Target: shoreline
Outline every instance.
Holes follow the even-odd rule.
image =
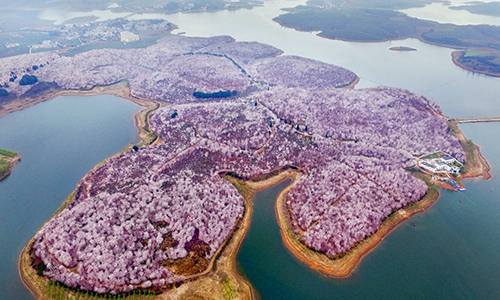
[[[359,82],[361,78],[360,77],[356,75],[356,77],[352,82],[345,86],[341,87],[338,88],[351,89],[355,89],[356,86]]]
[[[286,195],[300,177],[301,172],[288,169],[259,181],[229,179],[238,189],[245,201],[245,213],[226,240],[217,251],[210,261],[206,271],[186,277],[180,286],[173,285],[171,289],[163,290],[156,298],[161,299],[167,299],[183,297],[198,297],[215,299],[220,298],[221,288],[225,279],[241,299],[254,299],[258,297],[248,281],[237,271],[237,255],[241,244],[251,225],[251,218],[253,211],[253,197],[255,192],[267,189],[281,182],[287,178],[291,178],[292,182],[277,196],[275,207],[275,211],[283,243],[294,256],[316,271],[328,276],[337,277],[348,277],[367,254],[371,252],[391,231],[414,215],[426,211],[439,199],[439,191],[428,183],[429,188],[423,199],[393,213],[386,218],[376,232],[359,243],[340,258],[333,259],[322,253],[313,250],[302,244],[291,229],[289,212],[286,206]],[[141,140],[139,144],[143,145],[155,143],[159,141],[158,137],[149,130],[149,116],[151,112],[161,107],[162,103],[136,97],[131,94],[126,81],[122,81],[115,84],[103,87],[96,87],[87,91],[62,91],[54,93],[51,97],[66,95],[96,95],[104,93],[120,97],[134,102],[144,108],[134,115],[135,124],[138,129],[138,134]],[[49,278],[36,275],[36,271],[31,265],[30,250],[36,233],[24,247],[21,252],[18,265],[19,273],[24,284],[37,299],[48,299],[45,295],[45,291]],[[462,178],[468,178],[481,176],[485,179],[489,178],[489,167],[478,146],[473,144],[470,149],[466,148],[468,141],[455,123],[450,123],[452,134],[456,135],[461,141],[467,156],[467,162],[466,167],[471,169]],[[112,157],[130,149],[131,144],[119,152],[100,162],[81,179],[77,185],[81,184],[93,170]],[[50,220],[68,205],[73,198],[74,191],[64,201],[61,206],[44,224]],[[74,298],[75,294],[70,289],[64,289],[65,295]],[[46,94],[37,103],[51,99]],[[359,80],[358,76],[349,86],[355,86]]]
[[[164,290],[154,297],[161,299],[169,299],[183,295],[204,293],[205,298],[218,295],[220,283],[219,277],[229,278],[229,283],[236,286],[235,292],[242,296],[238,299],[252,300],[256,298],[255,292],[250,283],[238,273],[236,262],[236,257],[240,246],[250,226],[253,205],[252,200],[254,194],[253,190],[249,195],[244,195],[245,205],[245,212],[243,216],[238,222],[233,231],[211,259],[206,271],[186,277],[178,288],[174,283],[172,288]],[[156,101],[136,97],[131,94],[126,81],[121,81],[111,85],[95,87],[89,90],[59,90],[40,97],[33,102],[29,102],[18,109],[10,111],[8,113],[24,109],[36,104],[61,96],[91,96],[105,94],[116,96],[130,101],[143,108],[133,116],[140,140],[137,145],[141,146],[159,143],[162,139],[149,129],[149,116],[152,112],[167,104]],[[50,299],[45,294],[46,286],[50,280],[46,277],[37,275],[36,271],[31,265],[30,251],[36,232],[21,250],[18,261],[18,271],[23,283],[36,299]],[[99,162],[80,179],[76,186],[85,181],[91,172],[113,157],[131,149],[132,145],[128,145],[122,150]],[[72,201],[76,188],[62,203],[60,207],[41,225],[37,231],[68,205]],[[75,298],[75,294],[72,289],[64,288],[64,297]],[[207,286],[211,287],[205,292]],[[216,272],[217,268],[222,272]]]
[[[21,157],[18,153],[17,155],[11,158],[6,156],[1,156],[4,158],[9,161],[9,167],[6,172],[0,175],[0,181],[4,180],[6,178],[11,174],[13,170],[15,165],[20,161]]]
[[[283,190],[279,195],[275,207],[283,243],[290,252],[298,259],[314,270],[329,277],[340,278],[349,277],[356,268],[369,253],[375,249],[385,238],[392,231],[411,217],[428,209],[439,199],[439,193],[436,188],[430,187],[423,199],[416,202],[407,207],[394,212],[384,220],[376,232],[359,243],[341,257],[333,259],[322,253],[309,248],[298,239],[291,229],[290,221],[286,207],[286,193],[288,189]]]
[[[18,97],[12,101],[5,103],[0,109],[0,118],[10,113],[28,108],[34,105],[62,96],[96,96],[104,94],[115,96],[131,101],[140,106],[144,106],[144,103],[155,102],[160,103],[157,101],[151,100],[133,95],[129,88],[127,80],[121,80],[109,85],[99,86],[94,86],[88,89],[71,90],[59,89],[50,89],[43,92],[37,97],[23,97],[25,96]]]
[[[306,30],[302,30],[296,27],[290,26],[285,25],[277,19],[278,16],[272,19],[272,20],[280,25],[280,26],[300,32],[309,33],[313,33],[318,37],[336,41],[352,43],[381,43],[393,41],[401,41],[412,38],[416,39],[425,44],[431,45],[444,48],[452,49],[453,51],[451,55],[452,57],[452,62],[457,66],[463,69],[473,73],[480,74],[497,78],[500,78],[500,73],[494,73],[486,71],[482,71],[471,68],[464,65],[458,62],[458,58],[461,52],[469,48],[468,47],[460,46],[454,46],[428,41],[423,38],[422,34],[426,32],[416,34],[415,36],[409,36],[398,38],[394,38],[374,40],[361,40],[341,38],[337,37],[333,37],[322,34],[323,30],[311,31]],[[388,50],[399,52],[413,52],[418,50],[410,47],[402,47],[410,49],[403,49],[405,50],[397,49],[392,49],[401,47],[392,47]],[[476,49],[482,49],[491,51],[491,48],[473,48]]]
[[[348,277],[362,261],[364,257],[376,248],[385,238],[389,234],[400,225],[415,215],[426,211],[440,199],[440,193],[437,187],[443,187],[429,182],[429,176],[424,173],[413,174],[418,178],[425,181],[428,186],[428,191],[422,199],[394,212],[385,219],[376,232],[359,243],[339,258],[332,259],[325,254],[311,249],[301,242],[291,228],[289,212],[286,206],[286,196],[288,192],[299,179],[301,175],[300,171],[287,170],[265,180],[256,182],[246,180],[245,184],[255,191],[267,189],[287,178],[292,178],[292,183],[282,190],[276,199],[275,212],[283,243],[294,256],[314,270],[326,276],[338,278]],[[486,160],[481,154],[479,146],[473,144],[472,149],[467,149],[464,144],[469,141],[458,127],[453,127],[453,134],[459,138],[466,153],[467,161],[465,167],[469,168],[468,173],[459,177],[459,179],[481,177],[486,180],[492,177],[489,173],[490,168]]]
[[[24,109],[42,102],[47,101],[59,96],[92,96],[104,94],[112,95],[130,101],[143,108],[134,115],[134,122],[137,129],[137,134],[140,140],[137,144],[141,146],[155,143],[160,139],[149,130],[149,114],[153,111],[160,108],[163,104],[156,101],[136,97],[131,94],[126,81],[120,81],[109,86],[98,86],[88,90],[61,90],[43,95],[32,102],[22,106],[18,109],[7,112],[8,113]],[[47,277],[38,276],[35,269],[31,265],[30,251],[34,238],[40,229],[56,215],[62,211],[73,199],[76,189],[76,187],[67,198],[62,202],[60,207],[44,222],[40,226],[33,236],[26,244],[20,252],[18,262],[18,271],[22,281],[25,286],[36,299],[51,299],[45,296],[44,289],[49,281]],[[79,186],[89,175],[94,170],[113,157],[131,149],[133,145],[129,144],[122,150],[114,154],[99,162],[80,179],[76,186]],[[0,112],[0,118],[4,115],[2,110]],[[68,288],[64,291],[70,291]]]
[[[462,56],[463,50],[456,50],[451,53],[453,63],[457,66],[461,68],[470,72],[498,78],[500,78],[500,73],[494,73],[486,71],[477,70],[465,65],[460,62],[459,63],[459,58]]]

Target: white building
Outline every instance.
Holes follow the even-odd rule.
[[[421,162],[420,161],[419,166],[422,168],[431,172],[436,173],[437,169],[437,167],[435,165],[428,163],[424,161],[425,162]]]
[[[133,33],[129,31],[124,31],[120,32],[120,38],[122,42],[130,42],[139,41],[140,39],[139,35]]]
[[[5,47],[8,48],[13,48],[18,47],[21,45],[18,43],[5,43]]]
[[[462,164],[453,157],[449,155],[445,155],[440,157],[435,158],[423,159],[419,159],[418,166],[423,169],[431,172],[435,174],[442,174],[447,173],[456,174],[460,174]]]

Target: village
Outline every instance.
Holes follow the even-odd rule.
[[[452,156],[442,151],[439,151],[432,154],[422,156],[417,159],[417,164],[420,169],[425,172],[432,175],[432,181],[437,182],[441,182],[445,184],[437,184],[444,188],[451,189],[457,191],[464,191],[465,187],[456,179],[461,175],[463,164]]]

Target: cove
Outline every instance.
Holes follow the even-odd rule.
[[[312,270],[306,265],[294,258],[282,242],[274,211],[277,194],[288,185],[289,181],[255,194],[251,227],[243,242],[237,257],[240,272],[248,279],[261,299],[496,299],[500,298],[500,287],[497,283],[500,273],[500,258],[497,253],[500,242],[500,183],[499,176],[500,159],[498,155],[500,144],[497,133],[500,129],[500,123],[485,123],[460,126],[466,135],[482,146],[482,151],[492,168],[492,180],[466,180],[467,192],[463,193],[441,190],[441,197],[435,205],[426,212],[415,216],[402,224],[387,236],[385,240],[366,256],[350,277],[339,279],[328,278]]]
[[[0,118],[0,147],[13,149],[22,156],[21,160],[15,167],[11,175],[0,183],[0,279],[1,300],[33,299],[33,297],[23,284],[18,273],[18,259],[20,251],[43,223],[47,221],[74,189],[78,181],[100,161],[122,150],[127,144],[137,142],[137,130],[134,124],[133,116],[141,108],[127,100],[107,95],[87,97],[59,97],[13,113]]]

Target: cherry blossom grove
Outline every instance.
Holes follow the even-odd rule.
[[[78,185],[72,202],[43,226],[36,236],[32,251],[35,261],[45,266],[43,274],[68,286],[104,293],[119,293],[141,288],[164,288],[205,270],[235,229],[245,212],[244,199],[224,176],[229,175],[248,180],[256,180],[288,168],[294,168],[303,174],[287,195],[286,203],[293,231],[306,246],[333,257],[344,253],[377,230],[385,218],[396,210],[421,199],[427,191],[427,185],[405,170],[415,164],[415,156],[439,150],[447,152],[464,161],[465,155],[457,138],[451,135],[436,103],[404,90],[385,87],[355,90],[341,88],[353,82],[357,76],[346,69],[298,57],[282,56],[279,50],[263,44],[236,42],[229,37],[195,38],[169,36],[147,49],[123,50],[96,50],[70,57],[62,57],[52,53],[36,54],[27,61],[14,58],[4,59],[0,67],[0,82],[23,72],[36,75],[41,82],[55,82],[61,89],[84,89],[128,79],[133,94],[170,103],[156,111],[149,119],[151,129],[161,137],[161,142],[118,154],[87,174]],[[20,96],[28,88],[16,86],[17,76],[8,91]],[[219,91],[231,91],[230,97],[221,99]],[[202,98],[192,96],[197,91],[209,96]],[[35,63],[44,67],[26,70]]]

